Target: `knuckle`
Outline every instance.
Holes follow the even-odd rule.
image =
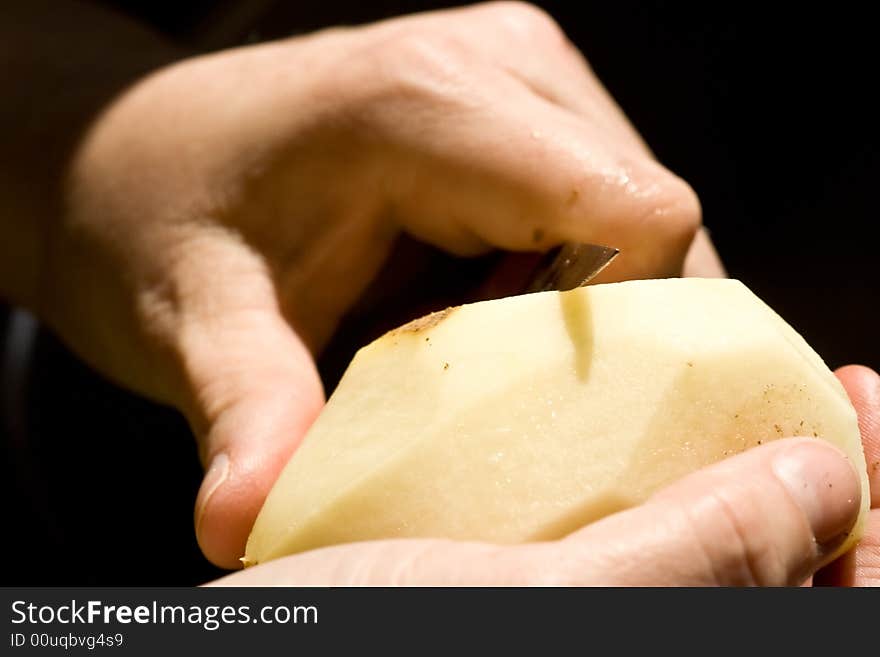
[[[473,59],[468,53],[466,45],[451,36],[428,27],[415,26],[395,32],[368,50],[370,79],[367,89],[367,100],[373,100],[380,114],[387,114],[388,108],[403,104],[415,103],[420,106],[429,106],[439,109],[467,104],[473,94],[469,61]]]
[[[700,510],[695,512],[695,503],[683,509],[696,551],[696,556],[704,565],[703,571],[708,579],[707,584],[726,586],[778,586],[788,583],[788,571],[787,564],[772,540],[771,532],[762,527],[753,526],[747,519],[752,516],[759,518],[764,518],[761,508],[753,508],[754,514],[749,514],[749,508],[755,506],[756,499],[743,504],[733,505],[720,493],[713,493],[699,501]]]
[[[562,29],[553,17],[545,10],[531,3],[515,0],[504,1],[491,3],[487,8],[499,22],[516,35],[530,41],[537,41],[543,45],[550,43],[567,43],[568,41]]]
[[[438,32],[426,29],[414,28],[396,36],[385,44],[382,54],[385,64],[391,71],[395,80],[404,84],[417,84],[421,81],[449,81],[458,78],[462,73],[464,59],[461,44],[453,38]]]
[[[493,562],[491,555],[501,549],[487,546],[488,552],[457,543],[448,539],[418,539],[397,543],[400,550],[394,557],[388,580],[392,586],[427,585],[472,585],[482,582],[486,576],[485,572]],[[493,583],[502,583],[504,579],[496,574]]]
[[[562,540],[516,546],[519,552],[511,554],[513,558],[510,570],[517,573],[517,580],[513,583],[520,586],[559,587],[610,585],[614,584],[612,571],[624,569],[625,565],[619,561],[614,565],[616,569],[597,553],[576,542],[563,539]]]
[[[445,539],[425,539],[399,543],[402,551],[394,556],[388,579],[392,586],[421,585],[438,585],[469,586],[489,584],[493,586],[545,586],[570,585],[577,581],[572,572],[558,568],[553,559],[556,553],[550,544],[503,545],[489,544],[464,544]]]
[[[431,573],[435,572],[438,559],[442,561],[444,549],[448,549],[448,545],[444,542],[429,539],[421,542],[414,542],[408,546],[405,552],[396,556],[392,561],[392,566],[388,575],[388,584],[395,587],[412,585],[430,579]]]
[[[574,586],[578,584],[577,569],[569,564],[572,560],[568,554],[564,551],[559,542],[553,542],[526,546],[516,546],[514,569],[519,580],[516,584],[531,587],[543,587]]]
[[[341,563],[336,572],[336,577],[347,586],[368,586],[377,580],[382,582],[384,570],[388,556],[381,542],[368,542],[363,544],[361,549],[357,551],[356,558]]]

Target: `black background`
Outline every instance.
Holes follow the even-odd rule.
[[[853,361],[880,367],[877,260],[874,235],[880,167],[874,94],[877,79],[872,20],[861,7],[842,4],[687,4],[604,2],[542,3],[587,56],[596,71],[663,163],[690,182],[702,199],[704,217],[731,275],[741,279],[800,331],[833,368]],[[193,537],[191,510],[200,471],[186,425],[173,411],[157,407],[106,383],[77,362],[49,335],[41,333],[29,385],[28,446],[7,445],[2,495],[7,526],[2,584],[185,585],[204,581],[217,572],[199,556]],[[237,39],[272,38],[339,23],[356,23],[437,6],[443,3],[390,1],[363,3],[327,0],[323,2],[267,2],[257,21]],[[113,4],[179,40],[190,40],[231,6],[231,2],[152,2],[129,0]]]

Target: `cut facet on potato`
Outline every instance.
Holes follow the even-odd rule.
[[[839,553],[849,548],[860,534],[870,496],[856,416],[843,387],[821,359],[790,326],[737,280],[669,279],[626,282],[520,296],[462,306],[424,317],[383,336],[357,353],[334,394],[272,489],[249,538],[245,563],[252,564],[330,544],[393,537],[439,537],[507,543],[558,538],[602,516],[640,503],[659,488],[689,472],[763,442],[789,436],[812,436],[831,441],[845,452],[862,475],[862,515]]]

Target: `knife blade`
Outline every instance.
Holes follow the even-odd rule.
[[[564,291],[585,285],[608,266],[619,253],[619,249],[606,246],[583,243],[568,243],[549,252],[537,269],[525,291],[527,293],[553,290]]]

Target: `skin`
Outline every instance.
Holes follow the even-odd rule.
[[[847,366],[835,372],[844,385],[859,415],[859,423],[869,476],[871,495],[871,507],[865,533],[856,549],[818,573],[814,579],[816,585],[880,587],[880,377],[871,369],[861,366]]]
[[[690,186],[659,164],[558,26],[543,12],[525,4],[503,3],[418,15],[191,58],[126,22],[77,4],[36,2],[12,9],[16,29],[0,35],[0,46],[23,62],[2,72],[1,84],[21,91],[0,108],[0,125],[19,126],[4,143],[0,183],[0,232],[12,255],[0,260],[0,293],[35,311],[86,361],[124,386],[180,409],[190,422],[207,471],[194,510],[197,538],[207,557],[223,567],[237,567],[248,532],[267,492],[325,401],[315,362],[347,310],[359,302],[402,233],[462,257],[494,251],[537,253],[567,240],[614,244],[625,254],[599,280],[725,273],[700,222],[700,205]],[[652,548],[672,578],[694,558],[675,532],[637,532],[622,515],[583,529],[585,539],[511,550],[482,546],[399,542],[319,551],[241,573],[237,583],[266,578],[303,583],[307,571],[327,581],[361,581],[345,569],[370,574],[369,581],[453,583],[479,577],[480,554],[543,565],[556,559],[607,573],[610,562],[624,569],[634,553]],[[757,583],[794,582],[822,562],[821,550],[803,551],[813,536],[804,518],[845,531],[852,507],[823,492],[824,508],[807,513],[781,492],[777,512],[792,533],[771,574],[752,574]],[[839,475],[835,490],[846,490],[849,467],[832,448],[791,446],[812,464],[798,476],[811,487]],[[685,486],[722,485],[739,466],[772,480],[774,449],[769,447],[702,474]],[[693,519],[695,535],[704,538],[705,564],[737,562],[725,551],[731,528],[711,529],[711,515]],[[615,553],[575,550],[609,525],[616,528]],[[70,71],[55,63],[75,57],[84,76],[71,85]],[[630,568],[628,584],[656,581]],[[676,504],[658,501],[673,527]],[[376,567],[362,568],[360,559],[376,560]],[[500,282],[495,293],[515,292]],[[504,571],[488,570],[504,583]],[[547,581],[568,581],[559,572]]]

